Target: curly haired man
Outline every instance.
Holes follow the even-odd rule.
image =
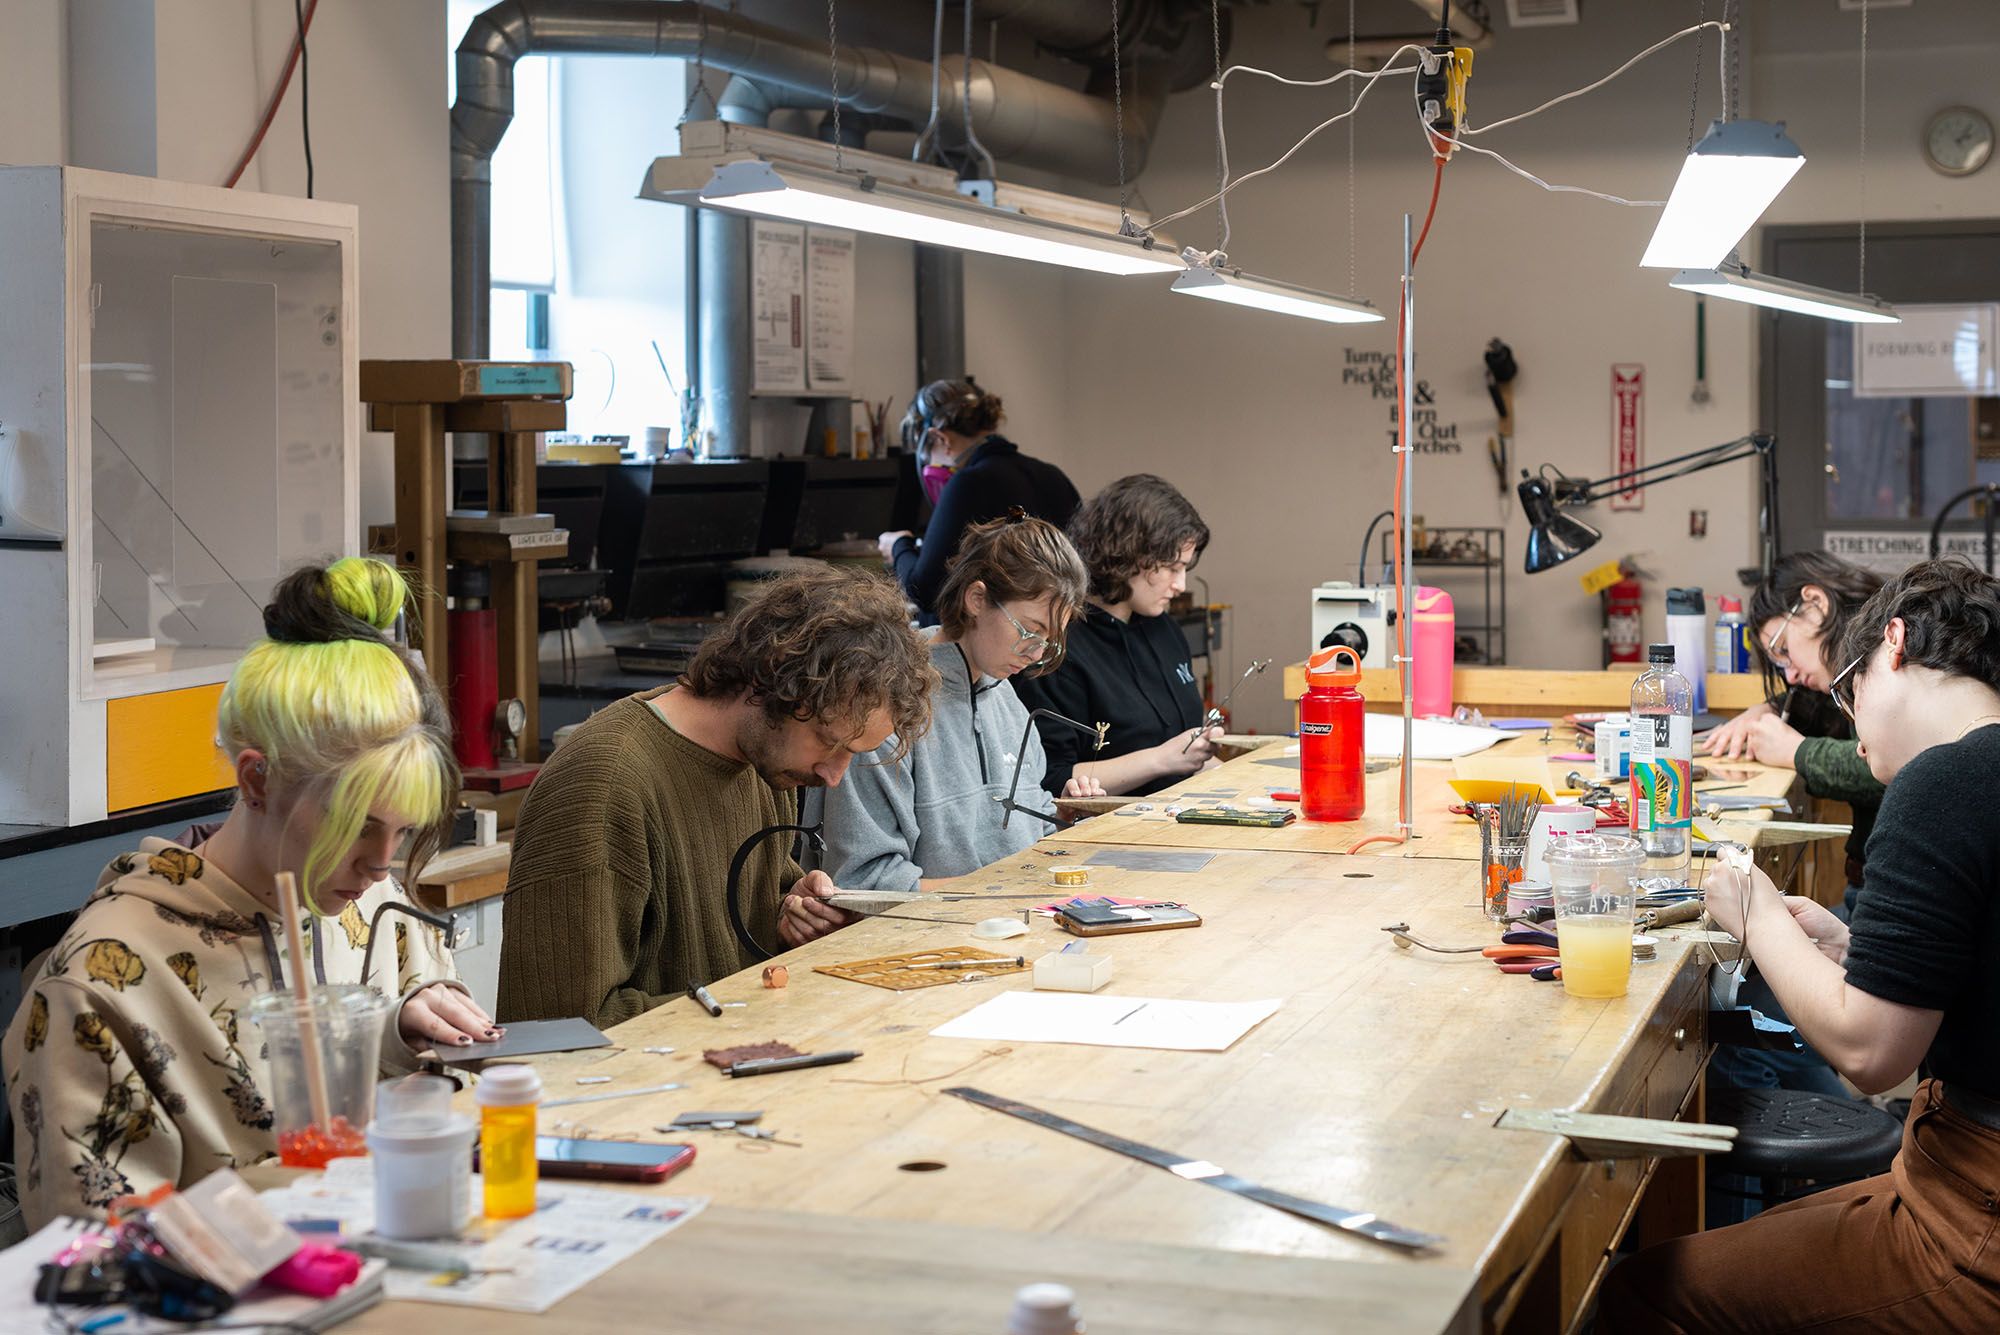
[[[796,789],[839,784],[854,756],[866,756],[893,735],[909,741],[925,731],[936,674],[895,587],[881,576],[829,568],[777,580],[708,637],[677,684],[629,697],[591,716],[556,752],[530,790],[516,826],[504,918],[498,1009],[513,1019],[583,1016],[607,1027],[754,963],[735,938],[724,897],[729,865],[739,846],[760,830],[796,820]],[[776,837],[757,845],[741,876],[742,908],[755,938],[795,946],[846,924],[846,914],[824,902],[836,889],[824,872],[803,873]]]

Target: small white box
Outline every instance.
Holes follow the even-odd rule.
[[[1093,992],[1108,984],[1112,974],[1112,960],[1109,956],[1055,951],[1036,959],[1033,968],[1034,989],[1079,992]]]

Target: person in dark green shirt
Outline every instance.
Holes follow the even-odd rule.
[[[1851,913],[1862,879],[1864,853],[1885,789],[1858,754],[1852,728],[1826,695],[1835,670],[1827,661],[1851,617],[1883,585],[1879,575],[1825,553],[1805,551],[1785,555],[1751,596],[1748,620],[1755,654],[1774,695],[1716,729],[1707,743],[1708,755],[1722,759],[1747,758],[1796,771],[1811,796],[1847,803],[1853,810],[1853,829],[1847,845],[1847,910]]]
[[[1854,816],[1847,846],[1846,891],[1841,917],[1851,914],[1861,890],[1866,849],[1885,790],[1859,752],[1851,724],[1834,705],[1828,691],[1838,666],[1828,666],[1851,619],[1883,584],[1879,575],[1824,553],[1803,550],[1783,556],[1751,596],[1748,621],[1755,653],[1773,696],[1715,730],[1706,745],[1710,757],[1747,759],[1796,770],[1809,795],[1848,803]],[[1794,1051],[1725,1047],[1717,1049],[1709,1071],[1719,1085],[1741,1088],[1783,1088],[1842,1097],[1847,1091],[1829,1065],[1810,1048]],[[1780,1021],[1788,1018],[1766,979],[1754,973],[1738,991],[1736,1002]],[[1730,1204],[1718,1202],[1720,1215],[1730,1213]]]

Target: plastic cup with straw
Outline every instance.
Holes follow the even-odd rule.
[[[382,1025],[388,1003],[375,989],[352,985],[313,987],[309,977],[301,901],[293,874],[281,871],[274,879],[290,961],[289,989],[254,998],[247,1011],[265,1033],[270,1060],[270,1097],[281,1163],[296,1167],[322,1167],[332,1158],[366,1154],[365,1130],[373,1097]]]

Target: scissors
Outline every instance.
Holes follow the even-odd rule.
[[[1221,702],[1207,711],[1198,732],[1191,736],[1183,748],[1183,754],[1192,746],[1192,742],[1223,721],[1225,712],[1237,689],[1252,676],[1261,673],[1269,667],[1274,660],[1268,658],[1252,662]]]

